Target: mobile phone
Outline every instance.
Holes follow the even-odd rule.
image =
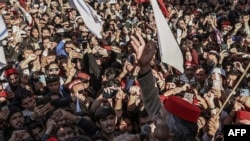
[[[34,99],[36,100],[36,104],[37,106],[40,105],[44,105],[44,101],[43,96],[38,96]]]
[[[103,91],[103,97],[106,98],[110,98],[115,97],[118,91],[119,90],[111,90],[110,93]]]
[[[183,99],[189,101],[187,102],[193,103],[193,100],[194,94],[186,92],[185,93]]]
[[[240,89],[240,95],[243,96],[249,96],[249,89]]]
[[[30,72],[28,68],[27,68],[23,70],[23,74],[28,75],[29,77],[30,73]]]
[[[221,51],[228,50],[227,44],[222,44],[221,47]]]
[[[8,105],[5,105],[1,107],[2,112],[3,111],[7,110],[8,111],[9,110]]]
[[[40,82],[46,85],[46,82],[45,75],[39,75],[38,78]]]
[[[134,56],[133,55],[130,55],[126,58],[128,59],[126,60],[132,64],[134,64],[135,60]]]
[[[7,102],[7,101],[3,102],[1,104],[1,109],[2,111],[6,110],[10,110],[9,109]]]

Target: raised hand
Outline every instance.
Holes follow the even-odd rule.
[[[141,68],[140,71],[142,74],[145,73],[150,70],[150,63],[156,51],[156,49],[155,51],[156,46],[155,42],[151,41],[151,40],[147,42],[147,45],[145,42],[140,33],[136,32],[136,37],[132,35],[131,38],[131,43],[133,47],[136,54],[137,59],[140,67]]]
[[[219,128],[220,123],[219,122],[219,117],[217,116],[213,116],[209,119],[208,124],[208,129],[209,129],[208,133],[209,135],[214,136],[217,131]]]

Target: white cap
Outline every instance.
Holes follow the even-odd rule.
[[[210,75],[214,73],[217,74],[221,74],[222,76],[226,76],[226,73],[224,69],[218,68],[213,68],[213,69],[210,74]]]

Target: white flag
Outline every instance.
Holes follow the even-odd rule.
[[[6,37],[8,36],[8,31],[6,27],[5,23],[2,16],[0,14],[0,40],[2,40]]]
[[[5,23],[2,16],[0,14],[0,67],[2,70],[2,67],[6,66],[7,62],[6,64],[6,60],[3,47],[2,44],[2,40],[8,36],[8,31],[6,27]]]
[[[102,28],[102,23],[103,23],[100,16],[93,10],[91,6],[87,4],[84,0],[73,0],[74,4],[76,8],[80,14],[84,21],[84,22],[92,34],[93,34],[100,39],[102,38],[101,34]]]
[[[156,0],[151,0],[151,2],[155,18],[156,22],[157,29],[158,33],[158,38],[160,53],[162,62],[166,63],[171,66],[178,70],[182,73],[184,72],[183,63],[183,56],[178,44],[167,22],[162,13]]]

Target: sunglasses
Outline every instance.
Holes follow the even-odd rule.
[[[78,89],[78,94],[84,94],[84,95],[88,92],[86,88],[85,89],[79,90]]]
[[[51,72],[58,71],[59,71],[59,68],[53,68],[48,70]]]

